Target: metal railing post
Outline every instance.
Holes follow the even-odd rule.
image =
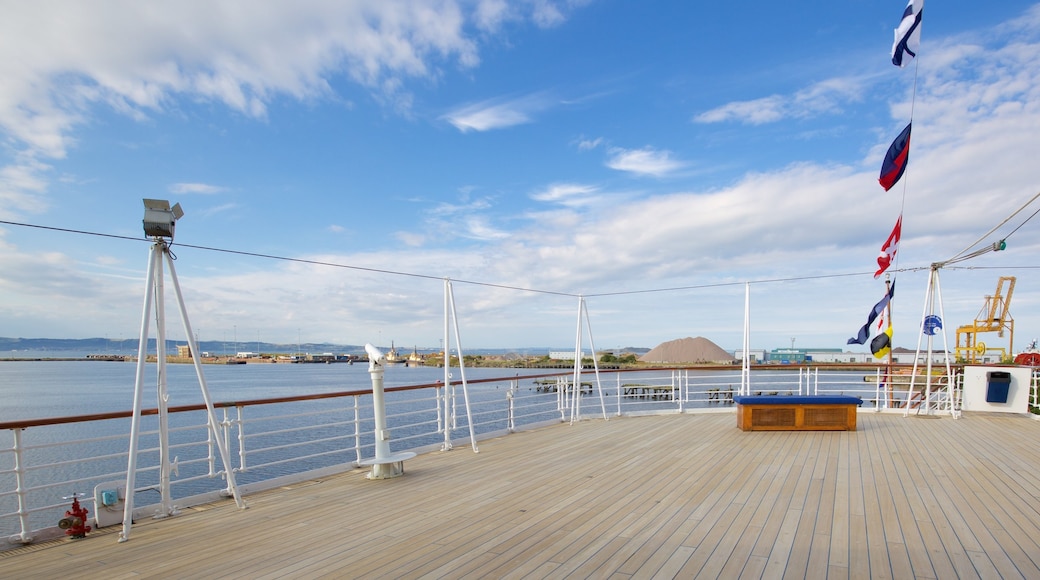
[[[354,395],[353,398],[354,404],[353,408],[354,410],[355,440],[356,463],[359,464],[362,459],[361,450],[361,440],[360,404],[360,395]]]
[[[18,505],[18,514],[21,532],[16,536],[11,539],[17,538],[21,543],[30,543],[33,538],[31,534],[31,528],[28,516],[28,509],[26,497],[26,493],[25,472],[23,462],[21,435],[22,429],[12,429],[14,441],[13,451],[14,453],[14,469],[16,481],[16,487],[15,491]]]
[[[239,471],[244,472],[247,470],[246,459],[246,442],[244,432],[244,419],[243,414],[245,409],[240,405],[236,406],[237,414],[236,412],[237,418],[236,422],[237,426],[239,450],[239,456],[240,462]]]
[[[507,432],[511,433],[515,433],[514,408],[514,390],[511,389],[506,392],[507,427]]]
[[[621,381],[621,375],[617,373],[616,378],[616,382],[617,388],[616,392],[617,396],[617,416],[621,417],[622,413],[622,407],[623,389]]]

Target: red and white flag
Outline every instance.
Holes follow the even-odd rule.
[[[881,249],[877,260],[879,267],[874,276],[875,279],[879,278],[881,274],[887,270],[893,262],[898,249],[901,233],[901,222],[902,216],[900,215],[893,230],[883,245]]]

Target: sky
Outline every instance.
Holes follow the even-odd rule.
[[[734,3],[617,0],[153,1],[0,1],[0,337],[133,339],[140,333],[150,244],[142,231],[143,198],[166,199],[183,207],[171,251],[192,329],[203,340],[304,342],[438,348],[444,337],[446,290],[462,349],[564,347],[598,348],[650,347],[680,337],[703,336],[730,350],[742,346],[746,287],[750,288],[750,348],[844,348],[863,353],[868,347],[847,344],[886,289],[874,275],[879,249],[902,213],[902,240],[890,275],[898,282],[893,307],[895,346],[916,348],[923,314],[941,313],[950,349],[956,326],[972,323],[1002,275],[1018,278],[1012,302],[1016,352],[1040,335],[1040,220],[1031,220],[1040,186],[1040,3],[951,0],[927,4],[918,56],[902,69],[891,64],[890,50],[905,3],[898,0],[792,3],[756,0]],[[906,174],[886,193],[877,180],[887,147],[912,119],[912,142]],[[938,269],[938,292],[929,293],[930,265],[1005,238],[1008,248]],[[167,283],[168,338],[182,341],[185,334]],[[979,339],[998,347],[1008,341],[993,334]]]

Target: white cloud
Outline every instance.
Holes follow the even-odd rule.
[[[7,218],[16,218],[21,214],[31,212],[42,212],[48,205],[44,196],[47,190],[47,182],[43,176],[51,167],[28,155],[21,155],[15,163],[4,167],[0,167],[0,217]]]
[[[525,20],[540,25],[557,23],[576,2],[533,0],[516,5],[493,0],[484,0],[475,5],[459,0],[374,2],[354,0],[303,0],[293,3],[270,3],[260,9],[250,0],[189,0],[161,3],[115,0],[101,4],[56,0],[49,2],[21,2],[5,5],[0,27],[0,132],[21,160],[0,170],[0,212],[29,211],[44,207],[48,166],[41,159],[62,159],[75,144],[75,130],[92,121],[99,104],[138,121],[176,109],[179,99],[217,103],[252,118],[266,118],[269,104],[280,95],[303,101],[331,97],[331,80],[342,75],[367,88],[376,99],[399,112],[407,112],[413,102],[407,82],[417,79],[438,79],[444,66],[467,68],[479,65],[478,41],[483,38],[469,26],[475,22],[489,32],[510,21]],[[474,127],[488,127],[504,121],[473,119]],[[182,184],[184,193],[215,193]]]
[[[639,149],[627,149],[615,148],[610,150],[610,157],[606,164],[610,168],[637,174],[661,177],[677,171],[686,167],[687,163],[674,159],[671,152],[658,150],[648,147]]]
[[[593,150],[597,148],[604,143],[603,138],[590,139],[588,138],[580,138],[577,143],[577,147],[579,151],[588,151]]]
[[[502,229],[493,226],[487,216],[477,215],[469,215],[464,221],[465,225],[464,236],[472,239],[481,240],[497,240],[509,237],[510,233]]]
[[[407,246],[412,247],[420,247],[425,243],[426,239],[424,235],[408,231],[400,231],[393,234],[397,239]]]
[[[415,233],[411,235],[397,234],[398,239],[409,245],[415,245],[431,238],[436,238],[442,244],[456,238],[487,241],[508,237],[508,232],[495,225],[496,219],[492,211],[495,205],[492,199],[487,197],[471,197],[469,188],[462,188],[465,190],[457,203],[440,203],[426,211],[426,225],[432,233],[426,235]]]
[[[466,67],[478,63],[475,41],[466,36],[461,8],[452,1],[432,6],[420,0],[375,3],[313,0],[302,5],[273,5],[258,11],[251,2],[229,0],[218,4],[188,1],[157,5],[128,1],[106,10],[73,1],[44,4],[20,3],[8,7],[0,27],[0,72],[6,80],[0,94],[0,126],[31,148],[51,157],[61,157],[68,145],[68,132],[82,121],[91,103],[104,102],[123,112],[159,111],[179,94],[219,102],[246,115],[263,118],[268,102],[279,93],[303,100],[329,94],[328,77],[342,72],[374,91],[400,92],[402,78],[435,76],[437,63],[449,58]]]
[[[497,129],[501,129],[532,122],[534,115],[548,108],[551,104],[544,94],[535,94],[513,99],[494,99],[463,106],[442,116],[446,120],[462,132],[476,131],[480,132]]]
[[[752,100],[731,102],[694,116],[693,121],[697,123],[715,123],[733,121],[751,125],[767,124],[789,118],[803,118],[826,114],[840,113],[844,104],[859,101],[866,82],[864,78],[838,77],[814,84],[791,95],[773,95]]]
[[[568,183],[557,183],[549,186],[545,189],[531,194],[532,199],[539,201],[564,202],[579,197],[585,197],[597,191],[596,186]]]
[[[228,189],[225,187],[202,183],[176,183],[169,186],[169,192],[177,194],[213,194],[225,192]]]
[[[515,0],[511,2],[504,0],[479,0],[474,10],[474,19],[480,29],[494,32],[501,27],[504,22],[511,20],[520,20],[530,18],[538,27],[547,28],[559,25],[566,20],[566,13],[573,9],[587,4],[592,0]]]
[[[234,211],[240,207],[238,203],[227,203],[219,205],[205,208],[200,212],[203,217],[210,217],[221,214]]]

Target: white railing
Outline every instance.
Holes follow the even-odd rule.
[[[580,404],[579,418],[599,418],[605,415],[628,415],[708,411],[731,408],[740,384],[740,369],[665,369],[648,371],[600,371],[600,384],[591,372],[581,375],[581,397],[574,397],[571,373],[469,381],[471,417],[459,415],[455,385],[421,385],[387,388],[387,418],[393,450],[435,450],[462,430],[468,435],[469,419],[479,437],[487,437],[541,424],[571,420],[573,407]],[[53,535],[55,526],[71,502],[61,499],[75,493],[87,493],[81,502],[94,518],[94,487],[127,478],[130,411],[119,413],[2,423],[0,429],[10,433],[11,449],[0,449],[0,533],[14,542],[30,542],[42,529]],[[374,454],[372,397],[369,390],[216,404],[220,418],[220,434],[233,458],[236,482],[246,492],[354,468],[359,461]],[[179,508],[212,500],[227,492],[222,466],[201,405],[169,408],[172,497]],[[770,369],[752,374],[752,393],[801,394],[841,392],[860,396],[877,406],[881,397],[864,372]],[[145,493],[157,491],[160,475],[157,415],[143,415],[136,481],[139,507],[148,503]],[[149,516],[147,505],[134,513]]]
[[[1029,403],[1030,412],[1034,414],[1040,414],[1040,393],[1038,393],[1040,384],[1040,369],[1034,369],[1031,376],[1031,385]]]

